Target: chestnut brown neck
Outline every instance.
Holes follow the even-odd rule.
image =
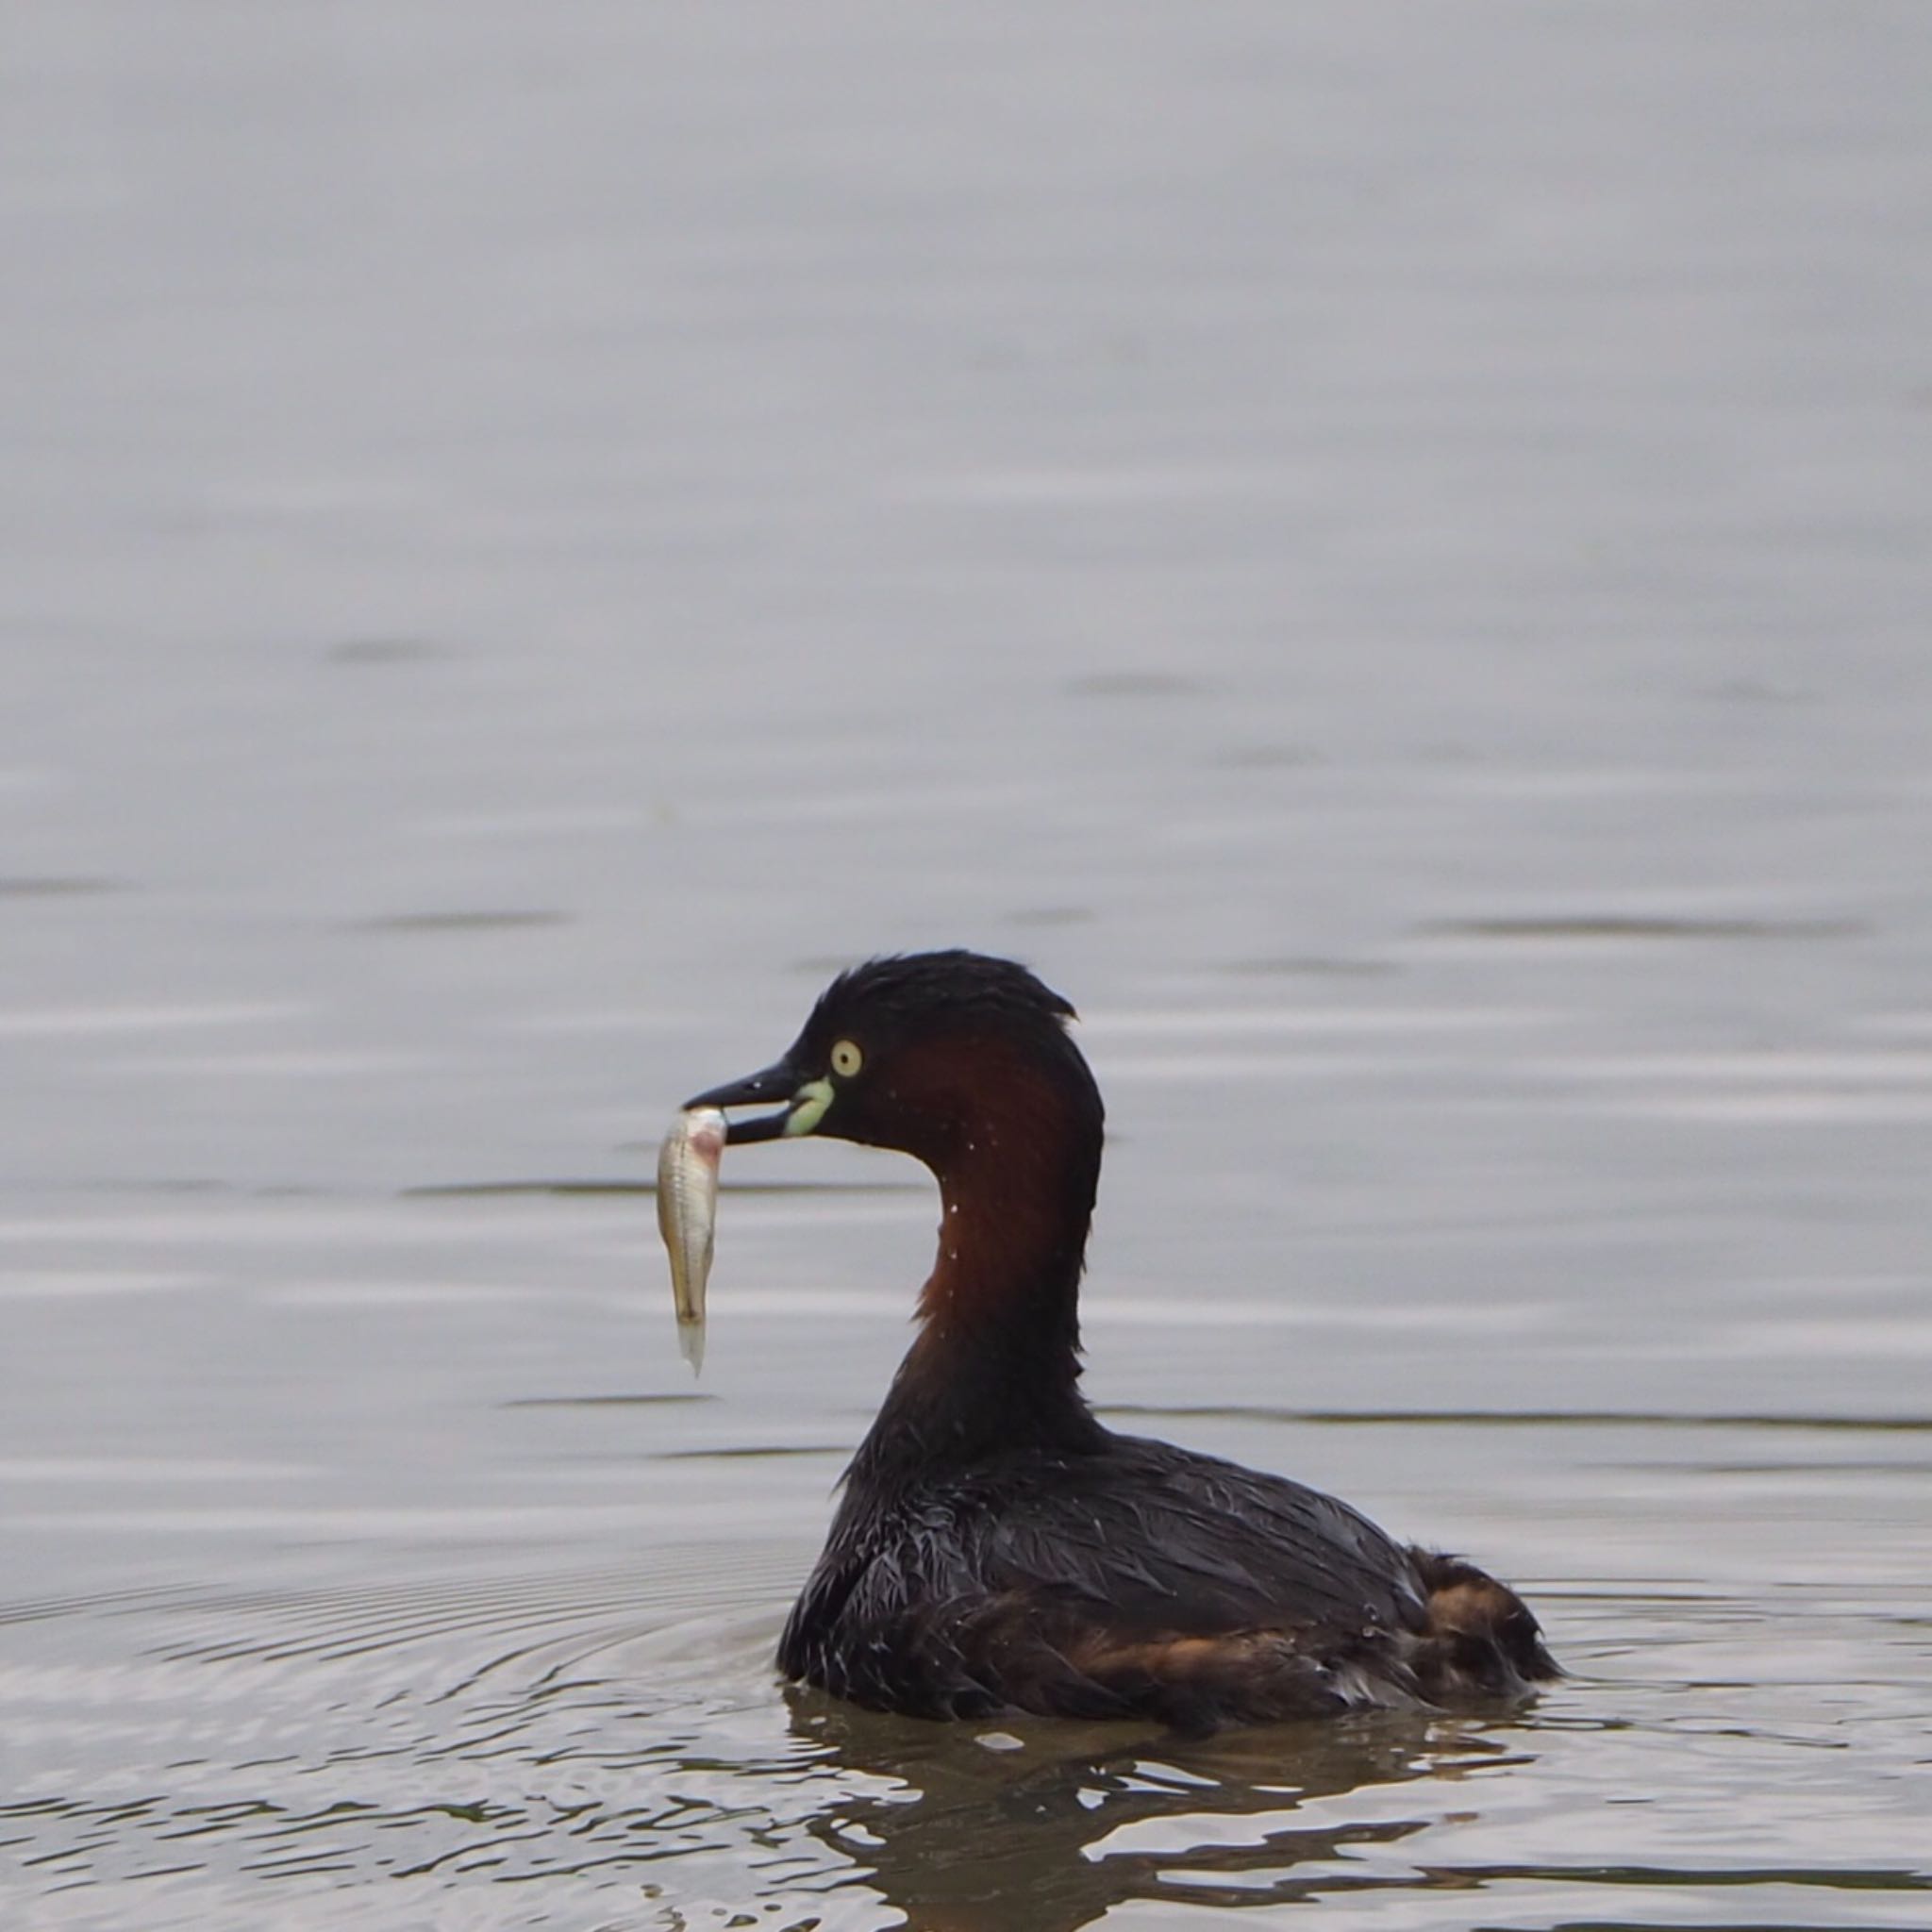
[[[966,1460],[1001,1449],[1045,1445],[1075,1448],[1092,1442],[1100,1431],[1079,1392],[1077,1293],[1101,1164],[1102,1113],[1091,1074],[1069,1042],[1063,1060],[1047,1063],[990,1049],[975,1055],[974,1090],[954,1117],[959,1124],[921,1152],[940,1181],[941,1210],[937,1258],[917,1304],[920,1327],[868,1443],[906,1460]]]

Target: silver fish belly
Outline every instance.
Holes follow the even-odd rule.
[[[722,1110],[700,1108],[679,1115],[661,1145],[658,1169],[657,1204],[658,1225],[668,1252],[681,1353],[696,1372],[701,1369],[704,1352],[706,1287],[712,1259],[720,1160],[725,1139],[726,1122]]]

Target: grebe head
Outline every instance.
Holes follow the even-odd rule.
[[[938,1177],[942,1202],[937,1259],[917,1303],[921,1329],[863,1455],[880,1466],[1022,1441],[1063,1446],[1089,1442],[1098,1426],[1077,1394],[1077,1291],[1100,1167],[1104,1110],[1090,1069],[1065,1029],[1073,1008],[1015,962],[956,950],[874,959],[841,976],[821,995],[797,1041],[774,1067],[699,1095],[687,1106],[729,1108],[778,1102],[778,1109],[730,1123],[727,1139],[733,1145],[817,1134],[905,1152],[924,1161]]]
[[[998,1147],[1017,1111],[1098,1151],[1102,1115],[1101,1102],[1086,1062],[1064,1030],[1073,1006],[1016,962],[957,949],[874,959],[839,976],[819,999],[796,1041],[774,1066],[695,1097],[686,1105],[730,1108],[781,1101],[781,1110],[729,1124],[731,1145],[815,1134],[910,1153],[941,1174]]]

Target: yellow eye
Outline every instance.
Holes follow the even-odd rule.
[[[850,1040],[841,1040],[833,1045],[830,1055],[830,1066],[832,1071],[842,1077],[850,1078],[859,1072],[863,1063],[863,1056],[858,1046]]]

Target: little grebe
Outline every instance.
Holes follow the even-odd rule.
[[[1103,1106],[1089,1066],[1064,1029],[1074,1008],[1019,964],[957,950],[874,960],[835,980],[781,1061],[688,1103],[725,1108],[782,1101],[782,1110],[731,1123],[731,1146],[812,1133],[913,1154],[937,1175],[943,1204],[937,1261],[918,1301],[919,1331],[850,1470],[826,1545],[783,1632],[777,1659],[783,1672],[866,1707],[941,1719],[1017,1710],[1085,1717],[1148,1717],[1189,1730],[1381,1706],[1436,1706],[1519,1696],[1557,1673],[1532,1614],[1513,1591],[1461,1559],[1398,1543],[1348,1506],[1293,1481],[1104,1427],[1078,1392],[1077,1291],[1101,1161]]]

